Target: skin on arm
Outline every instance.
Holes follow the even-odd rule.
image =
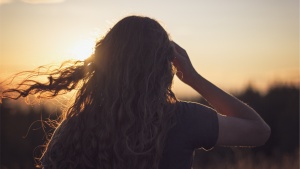
[[[228,146],[258,146],[262,145],[267,141],[269,137],[271,132],[270,128],[254,109],[244,103],[233,96],[225,92],[204,78],[194,69],[186,51],[173,41],[175,55],[175,59],[173,61],[174,66],[177,68],[177,75],[179,79],[196,90],[200,94],[205,98],[218,113],[219,130],[219,134],[217,142],[217,145]]]

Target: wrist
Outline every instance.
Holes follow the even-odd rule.
[[[187,75],[189,76],[183,77],[184,82],[190,86],[193,87],[195,85],[196,81],[199,77],[202,77],[194,70]]]

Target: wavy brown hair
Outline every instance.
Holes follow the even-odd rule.
[[[61,115],[59,124],[51,138],[47,143],[41,161],[42,167],[59,169],[72,168],[127,169],[125,168],[154,169],[159,168],[159,162],[162,156],[167,133],[171,127],[175,124],[174,113],[176,99],[171,89],[172,82],[175,71],[172,64],[173,52],[168,34],[158,22],[150,18],[137,16],[129,16],[118,22],[101,40],[96,43],[94,54],[84,61],[68,62],[73,64],[66,66],[66,62],[62,67],[51,71],[31,73],[18,87],[4,91],[4,95],[17,94],[16,98],[37,94],[41,97],[53,97],[70,91],[74,89],[78,89],[75,100],[71,107]],[[48,80],[44,83],[32,79],[33,76],[48,75]]]

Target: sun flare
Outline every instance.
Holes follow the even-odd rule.
[[[82,39],[73,43],[70,48],[69,52],[71,59],[80,60],[84,60],[90,56],[94,52],[95,40],[91,38],[87,39]]]

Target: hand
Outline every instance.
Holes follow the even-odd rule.
[[[176,67],[177,71],[176,75],[180,80],[189,85],[193,80],[193,76],[196,75],[197,75],[197,73],[192,64],[187,53],[184,49],[174,42],[170,42],[173,44],[174,50],[174,54],[175,56],[173,61],[173,65]]]

